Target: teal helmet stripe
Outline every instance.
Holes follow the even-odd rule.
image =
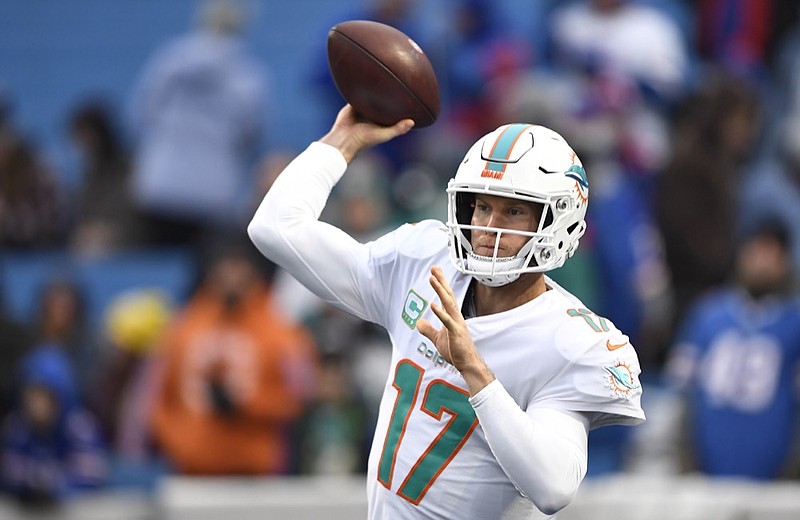
[[[514,145],[525,130],[531,127],[531,125],[518,123],[510,125],[501,133],[494,145],[487,159],[487,164],[485,169],[500,172],[505,170],[505,163],[495,162],[498,160],[507,160],[510,155]]]

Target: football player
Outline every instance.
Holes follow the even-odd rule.
[[[256,212],[247,232],[260,251],[328,302],[388,329],[394,347],[368,464],[369,519],[456,518],[469,520],[531,518],[557,512],[572,500],[587,470],[587,440],[590,429],[609,424],[638,424],[644,420],[637,354],[626,336],[545,275],[573,254],[584,231],[589,183],[579,158],[560,135],[543,127],[526,124],[506,124],[482,138],[468,151],[448,187],[448,222],[429,220],[401,227],[365,245],[318,218],[334,185],[359,151],[405,133],[414,126],[410,119],[385,128],[358,118],[348,104],[340,112],[329,133],[311,145],[282,172]]]

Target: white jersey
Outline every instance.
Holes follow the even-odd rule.
[[[448,236],[444,224],[432,220],[402,227],[368,244],[347,247],[344,256],[339,243],[330,242],[331,256],[327,256],[327,240],[317,233],[327,229],[340,241],[334,227],[303,228],[303,233],[314,233],[315,254],[327,258],[347,256],[345,273],[335,271],[338,266],[298,252],[304,241],[276,252],[281,240],[273,240],[268,247],[259,239],[257,230],[249,230],[256,244],[328,301],[388,329],[393,345],[392,363],[382,400],[368,467],[369,519],[525,519],[542,517],[534,504],[536,497],[525,497],[512,478],[517,470],[499,464],[498,444],[491,448],[486,433],[505,419],[481,411],[480,400],[493,401],[479,394],[470,399],[466,384],[456,369],[438,354],[434,346],[414,328],[421,317],[441,326],[429,305],[438,299],[429,282],[431,266],[440,265],[459,302],[463,302],[472,278],[457,271],[448,257]],[[547,278],[548,291],[528,303],[502,313],[466,319],[474,344],[496,377],[501,392],[507,391],[522,414],[538,409],[583,412],[592,428],[609,424],[638,424],[645,419],[640,405],[639,362],[629,340],[607,320],[592,313],[576,298]],[[307,157],[286,170],[317,165]],[[514,444],[513,432],[505,441]]]

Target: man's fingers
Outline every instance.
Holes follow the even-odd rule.
[[[438,277],[432,269],[432,275],[429,282],[438,295],[443,306],[452,317],[460,316],[460,311],[455,297],[446,281],[440,274]]]
[[[450,319],[450,316],[445,312],[443,308],[438,305],[434,302],[435,303],[431,303],[431,309],[434,313],[440,320],[445,325],[445,320]]]
[[[386,130],[390,137],[391,138],[399,136],[404,134],[410,131],[414,127],[415,123],[412,119],[404,119],[387,128]]]
[[[463,324],[463,320],[459,306],[455,295],[444,276],[442,269],[435,265],[431,270],[431,274],[429,282],[435,291],[441,302],[441,306],[434,302],[431,305],[431,310],[437,316],[449,333],[459,335]]]
[[[436,336],[438,332],[431,322],[426,319],[420,319],[416,325],[417,330],[425,337],[435,345],[436,343]]]
[[[459,325],[457,321],[447,312],[440,306],[435,303],[431,303],[431,309],[434,313],[439,319],[442,323],[445,328],[451,333],[457,333]]]
[[[436,278],[443,287],[448,295],[455,301],[455,294],[446,279],[443,271],[440,266],[433,266],[431,270],[432,275]]]
[[[438,296],[445,310],[451,313],[452,305],[449,305],[450,298],[446,291],[445,287],[443,286],[435,276],[431,276],[429,282],[434,289]]]
[[[434,302],[431,305],[431,309],[448,331],[455,329],[456,323],[441,307]],[[430,340],[435,343],[435,336],[439,331],[433,326],[429,320],[422,318],[417,323],[417,330]]]
[[[391,126],[381,126],[371,122],[369,122],[370,126],[370,132],[367,138],[371,145],[378,144],[389,141],[410,131],[414,125],[414,121],[411,119],[404,119]]]

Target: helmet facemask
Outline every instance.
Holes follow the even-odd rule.
[[[448,228],[450,236],[450,257],[457,269],[476,278],[479,282],[492,287],[502,286],[517,280],[523,273],[544,272],[560,267],[575,251],[586,227],[584,219],[588,190],[581,191],[574,178],[567,175],[577,159],[562,137],[549,130],[531,125],[506,125],[479,141],[467,155],[455,177],[448,185]],[[542,208],[537,228],[525,231],[473,225],[472,220],[474,201],[477,194],[500,196],[532,203]],[[510,150],[511,160],[503,161],[485,154],[483,141],[488,141],[494,152],[504,130],[532,134],[529,140],[516,138],[515,143],[522,141],[521,151]],[[476,254],[471,243],[472,231],[482,231],[494,235],[494,251],[491,257]],[[498,257],[498,247],[503,237],[509,235],[529,237],[517,254],[511,257]],[[543,142],[539,148],[548,145],[554,135],[561,141],[556,144],[556,155],[563,155],[560,168],[552,169],[552,160],[551,145],[544,153],[544,157],[536,157],[534,144],[538,140]],[[490,164],[495,168],[501,164],[504,174],[486,175]],[[522,178],[523,182],[513,182]]]

